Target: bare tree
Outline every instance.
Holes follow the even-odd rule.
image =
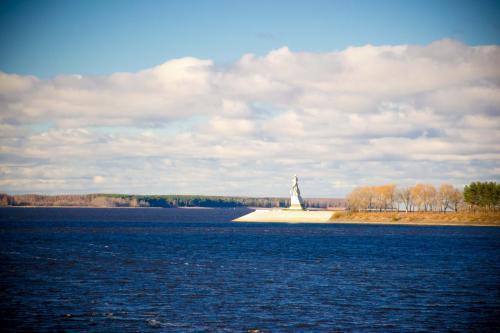
[[[371,203],[371,198],[368,194],[365,187],[357,187],[347,196],[347,200],[349,209],[354,211],[358,211],[364,209],[366,209]]]
[[[422,210],[426,211],[431,210],[432,212],[433,207],[436,202],[437,192],[434,186],[430,184],[416,184],[411,190],[411,194],[413,198],[415,203],[419,206],[419,210]]]
[[[449,207],[450,209],[450,203],[451,197],[454,191],[455,190],[453,186],[449,184],[443,184],[439,187],[438,196],[438,202],[440,206],[440,210],[444,212],[444,214]]]
[[[406,188],[401,188],[397,190],[396,194],[397,196],[398,202],[403,203],[405,210],[406,213],[412,210],[413,201],[410,187],[404,187]]]
[[[458,210],[458,208],[461,203],[463,203],[464,198],[463,197],[463,192],[458,189],[454,188],[454,190],[451,194],[450,197],[449,202],[451,206],[454,210],[456,213]]]

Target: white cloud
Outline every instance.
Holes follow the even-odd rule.
[[[96,184],[101,184],[105,182],[106,181],[105,177],[104,177],[97,175],[93,177],[93,183]]]
[[[303,191],[306,196],[344,195],[356,184],[383,182],[447,181],[459,185],[482,179],[498,180],[500,153],[500,46],[471,47],[452,40],[441,40],[425,46],[402,45],[352,47],[342,51],[329,53],[293,52],[285,47],[272,51],[266,56],[245,55],[232,65],[218,66],[211,61],[193,58],[173,59],[153,68],[133,73],[116,73],[106,76],[64,75],[45,80],[0,72],[0,188],[8,192],[89,192],[93,191],[257,195],[287,195],[289,179],[296,172],[303,180]]]

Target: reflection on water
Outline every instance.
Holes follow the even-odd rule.
[[[245,331],[255,329],[262,331],[474,331],[498,331],[500,314],[500,228],[337,225],[237,224],[228,222],[246,211],[227,209],[31,209],[0,209],[0,310],[4,327],[9,330],[86,331]]]

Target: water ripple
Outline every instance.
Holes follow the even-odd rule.
[[[304,225],[236,224],[228,222],[242,212],[231,210],[186,210],[154,209],[142,211],[109,209],[62,210],[0,209],[0,308],[4,331],[17,331],[198,332],[202,331],[229,332],[325,332],[476,331],[500,331],[500,230],[493,228],[336,225]]]

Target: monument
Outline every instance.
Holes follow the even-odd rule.
[[[292,180],[292,187],[290,191],[291,198],[290,205],[289,209],[298,210],[304,210],[304,204],[302,198],[300,194],[300,190],[298,186],[298,178],[295,174]]]
[[[328,223],[332,217],[334,213],[333,211],[321,210],[304,210],[304,202],[301,196],[298,184],[298,177],[295,175],[292,180],[292,186],[290,192],[290,207],[282,209],[258,209],[250,213],[233,220],[236,222],[273,222],[296,223]]]

